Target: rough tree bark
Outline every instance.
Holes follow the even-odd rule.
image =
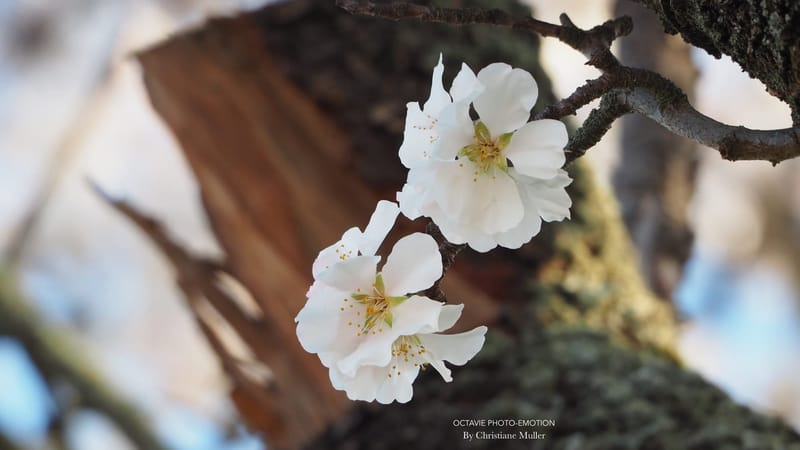
[[[496,251],[487,256],[461,254],[444,287],[451,301],[467,303],[465,327],[484,321],[491,327],[486,346],[473,363],[454,371],[455,382],[446,384],[430,374],[421,375],[411,404],[384,406],[348,403],[332,389],[318,360],[299,349],[292,319],[302,305],[314,255],[351,226],[363,226],[376,198],[391,198],[405,175],[397,157],[406,102],[426,98],[432,68],[441,50],[450,69],[463,60],[475,68],[500,60],[535,72],[542,93],[538,109],[553,102],[546,79],[538,66],[537,40],[529,34],[485,26],[455,27],[407,22],[395,23],[348,15],[324,0],[302,0],[274,6],[236,18],[215,20],[199,30],[172,39],[139,55],[152,102],[175,134],[201,185],[204,205],[229,259],[221,263],[196,260],[171,242],[156,224],[118,201],[114,204],[150,235],[171,260],[197,320],[233,381],[232,395],[243,416],[277,448],[294,448],[311,443],[312,448],[546,448],[550,449],[659,448],[800,448],[800,436],[779,421],[738,406],[717,389],[682,367],[673,354],[674,320],[668,307],[644,287],[613,203],[597,188],[587,167],[573,164],[573,220],[545,227],[535,241],[518,252]],[[489,440],[470,443],[462,439],[462,429],[451,425],[455,418],[555,419],[555,427],[524,428],[546,434],[544,441]],[[267,386],[251,383],[198,312],[200,303],[210,305],[233,326],[255,356],[273,369],[273,378]],[[214,281],[224,272],[237,278],[251,291],[259,312],[257,320],[246,315],[230,295],[220,291]],[[502,7],[521,15],[526,12],[509,2],[465,1],[467,5]],[[422,225],[403,223],[401,233]]]
[[[763,82],[771,94],[787,103],[791,109],[794,124],[800,124],[800,3],[794,0],[748,0],[738,1],[716,0],[687,0],[673,1],[651,0],[635,0],[656,12],[667,32],[673,34],[679,33],[686,41],[717,57],[728,55],[753,77]]]

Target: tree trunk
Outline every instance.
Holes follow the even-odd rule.
[[[206,333],[234,383],[233,397],[246,420],[278,448],[295,448],[309,444],[314,448],[694,448],[800,448],[800,437],[780,422],[738,406],[717,389],[680,366],[671,349],[676,327],[669,308],[644,287],[614,203],[598,190],[589,169],[578,163],[572,169],[573,218],[570,222],[551,224],[523,250],[460,255],[444,286],[450,301],[466,304],[463,328],[486,322],[491,328],[486,345],[475,361],[454,371],[455,382],[448,384],[430,374],[420,375],[411,404],[384,406],[349,402],[332,389],[320,362],[299,348],[292,319],[304,302],[313,258],[350,226],[364,226],[377,198],[393,198],[405,175],[396,153],[401,140],[406,101],[425,100],[435,59],[443,51],[451,80],[462,60],[475,69],[499,60],[534,72],[541,90],[539,107],[552,101],[547,80],[538,65],[538,40],[525,33],[479,26],[463,28],[353,17],[336,9],[328,0],[291,1],[232,19],[215,20],[199,30],[178,36],[139,55],[154,106],[174,132],[201,185],[204,206],[229,259],[222,265],[201,263],[174,247],[150,221],[136,219],[172,260],[194,311],[201,296],[231,323],[256,356],[273,370],[271,385],[248,383],[210,333]],[[553,419],[555,424],[509,429],[546,434],[542,440],[486,440],[468,443],[462,432],[499,431],[496,427],[464,429],[452,425],[454,418]],[[204,281],[223,272],[234,276],[252,292],[262,320],[242,320],[240,312],[228,310],[232,300]],[[467,5],[500,7],[525,12],[507,2],[465,1]],[[401,221],[398,234],[425,226]]]
[[[631,114],[620,119],[621,135],[619,162],[613,174],[614,189],[621,206],[623,219],[638,252],[639,266],[649,287],[662,298],[670,299],[683,271],[683,267],[691,252],[693,237],[688,221],[688,206],[693,192],[698,158],[698,144],[675,135],[649,119],[640,115]],[[662,33],[656,14],[628,0],[617,0],[615,8],[615,16],[628,15],[634,20],[635,27],[631,35],[619,41],[619,58],[623,64],[655,71],[670,79],[692,98],[697,72],[691,60],[689,46],[676,37]]]

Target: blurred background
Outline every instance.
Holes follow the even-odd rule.
[[[182,245],[201,255],[217,256],[221,252],[206,223],[196,185],[177,145],[150,105],[133,54],[181,30],[197,26],[206,18],[258,7],[267,0],[65,0],[0,0],[0,262],[16,267],[24,297],[49,328],[77,340],[77,348],[111,386],[146,415],[157,435],[175,449],[260,449],[263,444],[244,429],[228,399],[226,378],[186,309],[168,264],[150,243],[88,188],[87,179],[162,221]],[[654,209],[667,215],[669,223],[689,231],[666,253],[640,245],[646,277],[657,292],[671,299],[683,322],[679,346],[684,362],[746,405],[783,417],[800,430],[800,297],[800,181],[798,160],[774,168],[766,162],[725,162],[712,149],[683,148],[687,163],[679,173],[650,161],[651,173],[625,179],[617,168],[629,163],[627,128],[636,127],[638,137],[645,132],[635,124],[617,124],[589,154],[607,188],[617,190],[625,218],[638,244],[658,242],[665,234],[646,224],[653,213],[625,209],[629,199],[651,189],[664,189],[654,180],[668,180],[680,192],[654,196]],[[719,61],[670,39],[653,46],[617,49],[641,65],[653,64],[694,92],[694,103],[703,112],[723,122],[755,128],[779,128],[791,125],[788,107],[770,96],[726,57]],[[48,448],[52,443],[53,396],[18,341],[0,336],[0,431],[22,448]],[[69,449],[106,450],[133,448],[103,416],[77,409],[59,427]],[[544,40],[543,61],[561,98],[598,73],[585,66],[583,56],[554,40]],[[533,0],[539,18],[553,22],[566,10],[578,25],[591,26],[615,15],[615,0],[591,2]],[[669,218],[669,201],[688,205],[688,214]],[[679,140],[667,144],[667,151],[688,145]],[[681,58],[671,65],[658,60],[662,56]],[[655,37],[631,36],[634,45]],[[580,110],[578,121],[588,115],[589,107]],[[653,24],[639,28],[659,31]]]

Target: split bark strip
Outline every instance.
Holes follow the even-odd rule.
[[[560,118],[561,112],[572,111],[605,94],[614,94],[609,99],[651,119],[672,132],[718,150],[723,158],[730,160],[764,160],[775,164],[800,155],[800,127],[765,131],[724,124],[704,115],[692,107],[685,94],[670,81],[655,72],[622,66],[610,50],[610,45],[617,38],[625,36],[632,30],[633,24],[629,17],[614,19],[588,30],[579,29],[565,13],[560,16],[561,25],[552,24],[527,17],[514,17],[500,10],[439,8],[399,2],[386,4],[379,4],[356,0],[338,0],[337,4],[351,13],[393,19],[412,19],[461,25],[466,24],[489,24],[528,30],[544,37],[555,37],[586,56],[587,63],[603,71],[605,78],[590,81],[573,95],[564,100],[560,106],[550,109],[545,117]],[[568,163],[583,154],[588,148],[571,143],[568,147]],[[599,134],[594,129],[586,134]]]
[[[283,346],[274,345],[284,338],[274,332],[276,328],[270,321],[250,317],[238,307],[235,301],[219,288],[215,281],[219,279],[222,268],[220,264],[196,258],[190,255],[168,237],[159,223],[141,213],[123,201],[112,199],[95,186],[96,191],[114,208],[133,222],[158,248],[176,270],[177,283],[184,293],[189,307],[202,333],[219,357],[222,367],[233,383],[232,399],[238,404],[244,398],[259,401],[258,414],[246,418],[250,424],[266,434],[271,444],[279,448],[297,447],[302,427],[318,426],[326,422],[314,413],[314,398],[322,398],[328,385],[308,378],[310,371],[298,371],[298,363],[291,360],[292,353],[285,352]],[[202,318],[198,311],[198,303],[204,299],[231,326],[256,357],[270,368],[281,381],[273,392],[267,392],[266,387],[251,382],[241,371],[238,364],[224,347],[216,334]],[[286,379],[294,381],[295,385],[289,384]],[[294,353],[302,357],[304,353]],[[294,392],[302,387],[302,391]]]

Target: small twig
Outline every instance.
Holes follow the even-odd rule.
[[[615,84],[615,78],[608,74],[604,74],[597,78],[592,80],[588,80],[585,84],[579,87],[569,96],[554,104],[547,106],[540,112],[533,116],[533,120],[548,119],[559,119],[569,115],[573,115],[582,107],[601,97],[606,92],[613,88]]]
[[[618,102],[613,95],[608,94],[602,98],[599,107],[592,110],[582,126],[578,128],[570,139],[565,149],[566,157],[565,165],[567,165],[585,154],[586,150],[594,146],[610,128],[613,122],[618,118],[626,114],[631,112],[631,108],[624,104]]]
[[[599,68],[618,63],[608,50],[614,39],[629,34],[633,26],[630,17],[616,18],[589,30],[583,30],[575,26],[564,13],[560,17],[561,25],[541,21],[529,16],[525,17],[515,17],[499,9],[461,8],[440,8],[402,2],[378,4],[367,1],[349,0],[337,0],[336,5],[353,14],[378,17],[394,20],[407,19],[414,19],[422,21],[444,23],[455,25],[486,24],[528,30],[545,37],[554,37],[584,54],[591,64]]]

